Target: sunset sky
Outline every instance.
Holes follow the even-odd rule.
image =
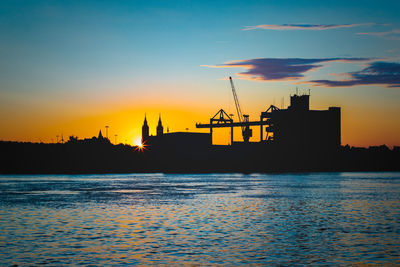
[[[253,121],[272,104],[288,106],[290,93],[311,91],[311,109],[326,109],[330,106],[342,106],[342,145],[365,146],[385,144],[389,146],[400,145],[400,1],[157,1],[40,1],[1,0],[0,6],[0,140],[9,140],[55,142],[58,135],[86,138],[94,136],[108,124],[109,139],[132,144],[141,137],[141,126],[146,112],[151,134],[155,134],[159,113],[169,131],[201,131],[194,126],[196,122],[206,122],[221,108],[236,114],[228,77],[233,77],[242,109]],[[219,130],[215,143],[223,143],[229,139],[227,132]],[[240,141],[239,129],[235,138]],[[253,141],[259,138],[256,134]]]

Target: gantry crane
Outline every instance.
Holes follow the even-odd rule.
[[[231,77],[229,77],[230,82],[234,99],[238,116],[239,122],[244,124],[241,126],[242,130],[242,134],[244,142],[247,143],[249,142],[250,137],[252,137],[252,129],[250,129],[249,124],[249,115],[245,114],[242,114],[241,108],[239,102],[234,85]]]

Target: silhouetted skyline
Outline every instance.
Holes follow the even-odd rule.
[[[391,147],[400,145],[400,65],[399,56],[400,32],[399,1],[302,1],[196,1],[135,1],[123,2],[22,0],[17,2],[5,0],[0,3],[1,16],[0,83],[0,140],[43,142],[54,142],[71,135],[87,138],[93,136],[100,129],[113,141],[118,134],[118,142],[133,144],[140,140],[143,114],[147,113],[149,125],[156,126],[161,112],[165,128],[175,132],[196,131],[195,122],[204,122],[219,109],[224,109],[229,115],[236,112],[227,77],[232,76],[242,105],[251,120],[258,119],[260,110],[265,110],[272,104],[278,107],[287,106],[297,86],[300,93],[311,89],[313,99],[310,108],[316,111],[331,106],[340,106],[342,110],[342,144],[365,147],[386,144]],[[216,143],[226,144],[231,141],[224,129],[213,132]],[[249,142],[257,141],[259,135],[254,133]],[[156,128],[151,126],[149,134],[156,135]],[[240,129],[236,129],[235,136],[240,136]]]
[[[70,136],[66,143],[47,144],[39,143],[0,142],[1,157],[0,173],[81,173],[176,172],[198,173],[207,172],[242,172],[246,173],[263,172],[306,172],[347,171],[399,171],[400,145],[390,149],[384,145],[366,148],[360,148],[341,145],[341,107],[330,107],[326,110],[310,110],[310,94],[295,94],[290,97],[290,104],[285,110],[272,105],[265,111],[261,112],[260,120],[250,121],[247,114],[242,114],[238,100],[236,99],[238,116],[242,116],[243,120],[234,121],[222,108],[206,124],[198,123],[195,127],[209,129],[209,133],[185,132],[165,132],[160,113],[157,125],[149,125],[145,113],[142,128],[142,136],[138,145],[134,147],[124,144],[114,144],[99,130],[97,137],[80,139],[76,136]],[[230,145],[214,145],[213,132],[221,127],[230,129]],[[251,143],[249,139],[253,134],[250,127],[259,127],[260,141]],[[235,139],[233,130],[236,126],[242,130],[240,137]],[[152,127],[156,128],[156,135],[149,134]],[[232,82],[232,93],[236,95],[234,87]]]

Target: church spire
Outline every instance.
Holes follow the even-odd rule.
[[[159,114],[159,119],[157,127],[157,136],[159,136],[163,135],[163,128],[161,118],[161,114]]]
[[[147,123],[146,114],[145,115],[144,122],[142,128],[142,145],[149,137],[149,128]]]
[[[158,125],[161,125],[162,126],[161,118],[161,114],[159,114],[159,118]]]

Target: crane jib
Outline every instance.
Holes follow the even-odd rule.
[[[230,82],[234,99],[237,112],[239,120],[239,123],[245,123],[241,128],[242,128],[243,141],[248,142],[250,137],[252,136],[252,130],[250,129],[248,124],[246,124],[246,122],[249,122],[249,115],[243,115],[241,109],[237,95],[236,90],[231,77],[229,77]]]

